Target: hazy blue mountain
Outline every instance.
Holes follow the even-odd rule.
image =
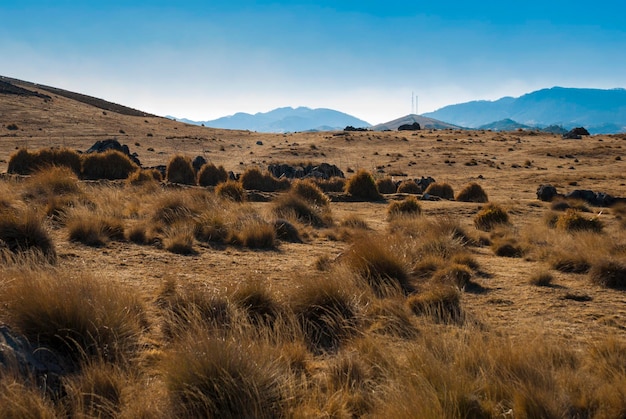
[[[501,120],[490,123],[489,124],[481,125],[478,129],[497,131],[511,131],[519,129],[530,129],[534,128],[534,127],[518,123],[511,119],[508,118]]]
[[[274,133],[319,130],[341,130],[349,125],[356,127],[370,127],[369,123],[342,112],[324,108],[312,109],[305,107],[292,108],[284,107],[267,112],[254,114],[240,113],[208,121],[192,121],[184,119],[178,119],[184,122],[216,128],[243,130],[262,132],[270,132]]]
[[[592,133],[607,133],[626,132],[626,89],[589,89],[555,87],[532,92],[517,98],[507,97],[494,101],[475,101],[447,106],[436,111],[422,115],[465,127],[476,128],[498,121],[509,119],[513,120],[520,124],[539,127],[551,125],[560,125],[568,129],[577,126],[582,126],[586,128]]]

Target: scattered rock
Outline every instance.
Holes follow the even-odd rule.
[[[591,205],[595,206],[606,207],[613,205],[615,202],[615,198],[608,194],[601,192],[596,192],[589,190],[575,190],[565,195],[565,198],[572,199],[579,199],[583,200]]]
[[[419,123],[415,122],[412,124],[405,124],[401,125],[398,127],[398,131],[414,131],[421,130],[421,127]]]
[[[369,130],[367,129],[362,127],[356,128],[352,126],[346,126],[344,129],[344,131],[359,131],[364,132]]]
[[[326,163],[322,163],[316,166],[309,164],[310,165],[293,166],[286,164],[273,164],[268,166],[268,170],[274,177],[279,178],[284,177],[292,179],[295,178],[301,178],[312,177],[326,179],[333,177],[345,178],[344,174],[337,166]]]
[[[199,156],[199,155],[195,157],[192,162],[192,166],[196,172],[196,173],[199,172],[203,165],[207,164],[207,160],[202,156]]]
[[[549,202],[553,200],[558,194],[557,189],[552,185],[548,184],[544,184],[539,186],[536,193],[537,194],[537,198],[542,201]]]
[[[415,183],[420,187],[422,191],[425,191],[428,187],[431,184],[436,182],[434,178],[430,177],[423,177],[423,176],[419,179],[415,179]]]

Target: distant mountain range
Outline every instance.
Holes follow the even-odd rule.
[[[578,126],[584,126],[591,134],[626,132],[626,89],[589,89],[554,87],[532,92],[517,98],[505,97],[495,101],[475,101],[447,106],[436,111],[423,114],[425,116],[468,128],[487,128],[491,124],[509,120],[509,126],[514,127],[516,123],[522,126],[542,128],[551,125],[558,125],[568,129]]]
[[[294,108],[290,107],[283,107],[264,113],[249,114],[245,113],[237,113],[233,115],[207,121],[193,121],[186,119],[177,119],[180,121],[192,124],[215,128],[245,130],[276,133],[287,132],[316,131],[342,130],[347,126],[352,126],[356,128],[368,128],[372,125],[367,122],[342,112],[323,108],[313,109],[305,107]]]
[[[434,119],[414,114],[410,114],[403,117],[384,123],[373,126],[370,128],[375,131],[396,130],[402,125],[418,123],[422,129],[459,129],[461,127]]]

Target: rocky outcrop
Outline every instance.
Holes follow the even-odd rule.
[[[195,157],[192,162],[192,166],[196,173],[199,172],[203,165],[207,164],[207,160],[202,156],[199,156],[199,155]]]
[[[538,187],[536,194],[537,194],[537,198],[542,201],[549,202],[553,200],[558,194],[557,189],[553,185],[547,184],[543,184]]]
[[[107,139],[105,140],[99,140],[90,147],[85,153],[100,153],[105,152],[109,150],[115,150],[120,152],[128,156],[133,162],[139,166],[142,166],[137,156],[137,153],[133,153],[131,154],[128,146],[120,143],[117,139]]]
[[[563,133],[563,138],[566,139],[581,139],[583,135],[584,136],[589,136],[590,134],[586,128],[582,127],[577,127],[564,134]]]
[[[304,165],[294,166],[286,164],[273,164],[268,166],[268,170],[274,177],[278,178],[285,177],[290,179],[312,177],[326,179],[333,177],[345,178],[344,174],[337,166],[326,163],[322,163],[319,165]]]
[[[414,131],[421,130],[421,127],[419,123],[415,122],[411,124],[405,124],[401,125],[398,127],[398,131]]]
[[[596,192],[589,190],[575,190],[565,195],[565,198],[570,199],[578,199],[583,200],[591,205],[595,206],[604,207],[608,207],[612,205],[616,202],[616,198],[608,194],[601,192]]]

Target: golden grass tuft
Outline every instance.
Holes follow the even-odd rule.
[[[92,246],[97,247],[106,245],[111,240],[121,241],[125,240],[124,225],[122,220],[114,217],[92,212],[82,209],[74,210],[68,217],[66,224],[69,240],[82,243],[88,246]]]
[[[311,201],[292,191],[281,195],[272,202],[272,211],[275,216],[281,218],[298,220],[300,222],[318,228],[331,226],[333,222],[329,207],[317,205]]]
[[[140,169],[133,172],[127,179],[127,183],[131,185],[140,185],[163,182],[163,177],[160,171],[156,169]]]
[[[484,231],[491,231],[494,227],[509,224],[509,217],[507,212],[500,206],[494,203],[490,203],[482,208],[476,215],[474,219],[474,224],[477,229]]]
[[[236,202],[245,202],[245,191],[242,186],[240,182],[232,181],[227,181],[219,184],[216,188],[215,192],[219,197],[230,200]]]
[[[32,418],[43,419],[55,419],[59,417],[58,412],[59,409],[55,409],[53,402],[42,394],[42,390],[33,385],[26,383],[22,380],[15,379],[8,374],[0,374],[0,400],[2,407],[0,414],[3,418],[10,419]]]
[[[437,322],[444,323],[458,323],[463,321],[464,315],[461,304],[461,293],[457,287],[445,284],[433,284],[426,289],[408,297],[406,304],[415,314],[428,316]]]
[[[488,197],[486,193],[480,185],[476,183],[470,183],[463,188],[456,196],[456,201],[467,202],[484,203],[488,203]]]
[[[260,169],[256,167],[248,168],[241,176],[240,179],[242,186],[245,190],[256,190],[266,192],[275,192],[289,189],[291,185],[290,181],[285,178],[281,179],[277,179],[269,172],[262,173]]]
[[[345,186],[345,192],[358,199],[361,199],[367,201],[381,201],[383,198],[377,188],[376,183],[372,175],[368,171],[361,169],[348,180]]]
[[[168,163],[166,170],[166,180],[171,183],[175,183],[189,185],[196,185],[196,174],[193,168],[191,159],[187,156],[177,155],[172,157]]]
[[[384,177],[386,178],[378,179],[376,183],[377,188],[381,194],[393,194],[397,192],[397,186],[396,184],[391,177]]]
[[[276,231],[273,224],[257,218],[251,218],[240,223],[231,234],[230,241],[234,244],[240,245],[251,249],[266,250],[274,250],[277,246],[277,238]]]
[[[196,227],[193,223],[186,221],[177,221],[167,226],[164,231],[164,236],[162,240],[163,247],[169,252],[181,255],[193,255],[197,253],[194,247],[194,240],[196,233]]]
[[[228,179],[228,174],[223,166],[216,167],[212,162],[207,164],[203,165],[197,175],[197,184],[204,187],[211,186],[217,186],[218,184],[226,182]]]
[[[25,198],[36,198],[43,196],[48,198],[57,197],[61,195],[72,195],[79,194],[81,190],[78,181],[78,177],[70,168],[59,166],[55,166],[39,170],[32,175],[24,184]]]
[[[322,191],[326,193],[331,192],[343,192],[345,188],[346,179],[338,177],[333,177],[326,179],[316,178],[314,181]]]
[[[231,301],[245,313],[247,317],[254,325],[261,326],[270,326],[274,324],[284,311],[283,307],[279,303],[269,289],[266,284],[260,281],[248,281],[236,289],[231,296]]]
[[[388,219],[392,219],[399,216],[417,216],[421,215],[422,210],[420,204],[414,196],[410,196],[401,201],[394,201],[389,204],[387,211]]]
[[[122,395],[127,383],[126,376],[117,365],[95,361],[84,366],[80,374],[64,378],[64,390],[67,394],[68,413],[74,417],[87,417],[110,418],[119,417],[122,403]]]
[[[578,211],[571,209],[567,209],[563,214],[559,215],[555,224],[556,228],[570,232],[575,231],[583,231],[602,232],[603,228],[603,223],[596,217],[588,218],[584,216]]]
[[[539,270],[531,275],[529,279],[529,284],[542,287],[546,287],[551,285],[555,277],[549,271],[545,270]]]
[[[589,272],[589,276],[592,283],[608,288],[622,289],[626,289],[626,263],[622,261],[612,260],[603,260],[593,263]]]
[[[93,180],[102,179],[114,180],[127,178],[133,173],[139,169],[137,165],[126,155],[116,150],[109,150],[102,153],[95,153],[85,154],[81,156],[81,173],[84,178]]]
[[[415,195],[420,194],[423,192],[422,188],[413,180],[405,180],[400,183],[397,189],[397,192],[400,193],[411,194]]]
[[[293,182],[291,188],[291,193],[295,194],[311,204],[320,207],[327,207],[330,203],[329,199],[314,181],[307,179],[300,179]]]
[[[54,264],[58,258],[53,240],[44,225],[43,217],[31,210],[19,211],[0,212],[0,250],[5,250],[9,252],[14,256],[21,256],[30,257]],[[3,252],[1,259],[5,259],[9,254]]]
[[[66,167],[76,174],[81,174],[81,157],[76,151],[63,148],[42,149],[35,152],[30,152],[26,149],[22,148],[15,153],[11,155],[9,159],[7,172],[23,175],[31,174],[39,170],[43,170],[49,167]]]
[[[434,182],[429,185],[424,192],[424,194],[428,194],[430,195],[439,197],[443,199],[450,200],[454,200],[454,191],[451,185],[447,183],[443,182]]]
[[[466,265],[456,263],[452,263],[444,268],[436,271],[432,277],[433,282],[451,285],[455,286],[461,290],[462,290],[471,283],[471,279],[473,275],[472,270]]]

